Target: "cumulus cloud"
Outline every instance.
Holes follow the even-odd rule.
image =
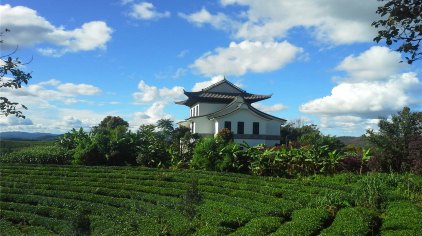
[[[130,13],[128,14],[132,17],[139,20],[156,20],[162,18],[170,17],[171,13],[169,11],[161,12],[156,11],[155,7],[152,3],[146,2],[142,2],[140,3],[134,4],[131,6],[132,8]]]
[[[346,76],[334,78],[337,84],[332,90],[331,94],[324,97],[315,99],[300,106],[300,111],[319,116],[323,126],[328,127],[335,125],[342,125],[341,128],[351,127],[353,123],[360,124],[361,127],[366,126],[368,121],[378,118],[380,116],[386,116],[400,110],[405,106],[410,106],[420,102],[420,98],[415,96],[416,92],[421,90],[422,84],[415,72],[399,73],[403,66],[399,63],[401,55],[386,48],[380,47],[373,47],[357,56],[352,55],[345,58],[336,68],[346,73]]]
[[[217,29],[226,30],[230,30],[234,29],[238,22],[233,20],[224,14],[222,13],[218,13],[214,15],[204,8],[203,7],[200,11],[189,14],[181,13],[179,13],[179,16],[185,19],[189,22],[194,24],[200,27],[206,24],[210,24],[212,26]]]
[[[213,53],[209,52],[197,59],[191,67],[203,75],[212,76],[221,74],[228,75],[234,75],[238,76],[243,75],[248,72],[267,72],[276,70],[281,68],[287,64],[293,61],[296,56],[304,50],[285,41],[281,42],[261,42],[243,41],[239,43],[231,42],[228,48],[217,48]]]
[[[375,31],[370,25],[377,17],[375,10],[380,3],[373,1],[324,0],[309,1],[307,0],[297,0],[293,1],[287,0],[262,1],[258,0],[221,0],[222,6],[235,5],[241,5],[247,8],[247,12],[242,12],[243,20],[237,27],[234,37],[241,39],[266,41],[286,37],[289,30],[299,27],[307,29],[318,41],[333,44],[348,44],[356,42],[363,42],[372,40]]]
[[[16,90],[17,89],[4,88],[0,88],[0,92],[13,101],[15,101],[29,106],[33,104],[38,107],[44,108],[51,107],[50,102],[55,101],[61,102],[64,104],[86,103],[86,101],[79,99],[78,96],[88,96],[97,95],[101,93],[101,89],[92,85],[85,84],[63,83],[60,81],[54,79],[46,81],[38,83],[29,85]]]
[[[193,92],[201,91],[203,89],[224,79],[224,76],[222,75],[218,75],[211,78],[211,79],[206,81],[200,82],[195,83],[192,89]]]
[[[336,68],[337,70],[346,72],[349,76],[346,78],[339,78],[343,80],[354,81],[365,81],[384,80],[388,77],[394,74],[401,69],[405,68],[407,66],[402,63],[397,63],[401,61],[401,57],[400,53],[391,50],[385,47],[375,46],[357,56],[351,55],[345,58]]]
[[[112,30],[104,21],[93,21],[85,23],[79,28],[68,30],[61,26],[59,27],[55,26],[43,17],[39,15],[35,10],[24,6],[20,6],[12,7],[10,4],[0,5],[0,14],[2,17],[2,27],[11,29],[11,31],[4,36],[4,42],[3,46],[7,48],[13,48],[17,45],[22,46],[31,46],[43,43],[47,43],[55,47],[40,48],[39,52],[48,56],[60,56],[66,53],[71,52],[87,51],[106,48],[106,43],[111,39]]]
[[[414,104],[416,101],[411,95],[410,91],[422,85],[415,73],[410,72],[389,77],[388,80],[381,82],[367,82],[351,83],[347,82],[339,84],[332,89],[331,95],[316,99],[302,105],[299,109],[303,112],[318,115],[332,115],[353,114],[365,117],[371,117],[384,116],[399,110],[405,106]]]
[[[158,101],[167,102],[175,101],[176,100],[184,98],[183,87],[179,86],[176,86],[172,88],[169,88],[165,87],[159,88],[155,86],[151,86],[146,84],[145,81],[141,80],[138,85],[139,92],[132,93],[135,100],[135,103],[150,103]]]
[[[66,84],[61,84],[57,86],[57,89],[67,94],[84,95],[96,95],[100,93],[101,93],[101,89],[92,85],[86,84],[82,84],[64,83]]]
[[[131,123],[135,128],[143,124],[154,124],[160,119],[171,119],[172,117],[171,115],[167,114],[166,114],[164,110],[167,104],[166,102],[154,102],[147,110],[140,112],[135,112],[132,117],[132,121]]]
[[[252,106],[264,112],[272,113],[280,111],[287,109],[287,105],[286,107],[284,104],[281,104],[265,105],[261,103],[253,103]]]
[[[8,116],[0,116],[0,127],[3,126],[22,126],[33,125],[33,121],[30,119],[28,118],[24,119],[15,117],[17,116],[10,115]]]

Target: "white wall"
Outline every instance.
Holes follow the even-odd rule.
[[[194,105],[199,107],[199,112],[198,116],[208,115],[209,114],[217,111],[221,109],[227,105],[228,104],[218,103],[199,103]]]
[[[200,134],[213,134],[214,132],[214,128],[215,124],[214,121],[209,120],[207,117],[196,117],[191,118],[191,121],[195,123],[195,131],[193,132]]]
[[[268,123],[268,121],[259,116],[252,112],[247,109],[242,109],[233,113],[221,118],[219,118],[215,119],[219,122],[219,130],[223,129],[225,121],[231,121],[231,129],[234,134],[237,134],[237,122],[244,122],[244,134],[252,134],[253,128],[253,122],[258,122],[260,123],[259,128],[259,134],[263,135],[267,134],[266,123]],[[278,130],[280,130],[279,127]]]

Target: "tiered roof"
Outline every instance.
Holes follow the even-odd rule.
[[[261,95],[248,93],[224,78],[224,79],[216,83],[197,92],[190,92],[184,91],[184,93],[188,98],[187,100],[176,102],[176,104],[185,105],[190,107],[199,102],[220,103],[228,103],[232,102],[235,98],[240,96],[244,99],[246,103],[250,104],[252,103],[270,98],[273,95]]]

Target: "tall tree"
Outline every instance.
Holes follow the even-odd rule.
[[[367,130],[367,136],[370,142],[382,152],[383,156],[392,170],[397,171],[409,171],[411,161],[409,157],[409,146],[412,141],[422,136],[422,112],[411,112],[409,107],[404,107],[403,110],[392,116],[391,119],[382,118],[379,122],[379,131]]]
[[[16,49],[14,51],[6,55],[0,55],[0,88],[8,88],[17,89],[21,88],[22,84],[27,84],[32,77],[30,73],[27,73],[21,70],[21,69],[24,64],[18,57],[14,58],[12,56],[16,53]],[[25,118],[25,117],[19,107],[19,103],[11,101],[6,97],[0,96],[0,113],[6,116],[10,115],[14,115],[19,118]],[[0,46],[4,43],[3,38],[4,34],[11,30],[6,29],[0,33]],[[28,108],[20,103],[20,106],[23,110]]]
[[[381,19],[372,23],[375,28],[380,28],[377,35],[374,39],[377,43],[384,39],[389,47],[393,44],[398,43],[400,46],[395,50],[409,55],[405,57],[408,64],[412,64],[413,62],[422,58],[422,53],[420,49],[420,44],[422,40],[422,0],[379,0],[378,1],[387,2],[382,6],[378,7],[376,13],[382,17]]]

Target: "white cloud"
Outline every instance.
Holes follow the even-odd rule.
[[[157,101],[166,102],[164,103],[171,102],[172,102],[176,100],[184,98],[183,87],[177,86],[170,88],[165,87],[159,88],[155,86],[150,86],[145,83],[145,81],[141,80],[138,85],[139,92],[132,93],[136,103],[141,103],[139,104],[148,103],[152,103]]]
[[[266,105],[265,105],[261,103],[254,103],[251,105],[261,111],[271,113],[281,111],[287,109],[287,106],[284,105],[279,103],[280,104]]]
[[[247,7],[247,11],[240,14],[244,19],[237,28],[234,37],[245,40],[258,40],[267,41],[285,37],[291,29],[302,27],[308,30],[318,41],[331,44],[348,44],[356,42],[362,42],[371,41],[375,34],[376,30],[371,27],[371,23],[375,20],[377,16],[375,12],[380,3],[376,1],[359,1],[337,0],[317,0],[313,1],[303,0],[297,0],[293,1],[287,0],[259,1],[261,0],[220,0],[223,6],[233,5],[237,4]]]
[[[58,89],[59,90],[67,94],[84,95],[96,95],[100,93],[101,93],[101,89],[92,85],[86,84],[82,84],[64,83],[66,84],[61,84],[57,87]]]
[[[345,58],[336,68],[337,70],[346,72],[349,76],[347,78],[343,78],[343,80],[354,81],[364,81],[385,80],[389,76],[395,73],[401,69],[406,67],[406,64],[400,63],[401,59],[400,53],[391,50],[385,47],[374,46],[357,56],[351,55]]]
[[[131,125],[136,128],[143,124],[154,124],[160,119],[170,119],[173,117],[170,115],[165,113],[164,110],[167,104],[166,102],[155,102],[145,111],[141,112],[137,112],[133,114]]]
[[[398,76],[393,76],[382,82],[373,82],[345,83],[341,83],[333,88],[330,95],[313,100],[301,106],[300,111],[316,115],[347,115],[352,114],[364,117],[373,117],[384,116],[399,110],[405,106],[411,105],[416,102],[411,96],[410,91],[422,85],[415,73],[405,73]]]
[[[0,116],[0,127],[3,126],[22,126],[33,125],[33,121],[29,118],[24,119],[22,118],[17,118],[17,117],[12,115],[6,116],[2,116],[4,115]]]
[[[335,80],[338,84],[332,89],[331,94],[324,97],[315,99],[300,106],[300,111],[310,114],[316,115],[320,117],[322,127],[330,128],[337,125],[343,129],[348,129],[351,127],[371,127],[372,123],[370,121],[381,116],[386,116],[400,110],[405,106],[411,106],[420,103],[420,94],[415,96],[416,92],[422,89],[422,84],[415,72],[399,73],[403,66],[399,63],[400,55],[386,48],[378,47],[373,47],[357,56],[351,55],[344,59],[336,69],[346,72],[346,76],[341,78],[337,77]]]
[[[227,75],[234,75],[238,76],[243,75],[248,72],[267,72],[276,70],[281,68],[287,64],[293,61],[296,56],[303,51],[303,50],[285,41],[283,42],[268,42],[264,43],[260,42],[244,41],[239,43],[231,42],[228,48],[217,48],[214,53],[209,52],[203,55],[190,66],[202,75],[211,76],[222,74]]]
[[[131,12],[128,14],[132,17],[139,20],[157,20],[155,19],[170,17],[170,15],[171,15],[169,11],[161,12],[156,11],[154,6],[152,3],[146,2],[140,2],[142,3],[133,4],[132,7]]]
[[[103,21],[93,21],[85,23],[79,28],[68,30],[61,26],[57,27],[38,14],[35,10],[24,6],[19,6],[13,7],[8,4],[4,5],[0,5],[0,14],[2,17],[2,27],[12,29],[4,37],[4,42],[3,46],[7,48],[13,48],[17,45],[22,46],[31,46],[42,43],[48,43],[56,48],[41,48],[37,50],[44,55],[51,56],[60,56],[66,53],[71,52],[88,51],[98,49],[104,49],[107,43],[111,38],[112,29]]]
[[[51,80],[25,86],[19,89],[1,88],[0,87],[0,91],[3,96],[7,97],[11,100],[24,104],[28,106],[34,105],[34,107],[38,107],[42,108],[51,107],[50,102],[55,101],[61,102],[64,104],[73,104],[82,102],[87,103],[83,100],[77,99],[77,96],[84,95],[97,95],[101,93],[101,89],[92,85],[84,84],[63,83],[57,80]]]
[[[222,75],[218,75],[211,78],[211,79],[206,81],[200,82],[195,83],[192,89],[193,92],[201,91],[203,89],[224,79],[224,76]]]
[[[238,23],[235,21],[231,19],[222,13],[218,13],[214,15],[204,8],[203,7],[200,11],[189,14],[179,13],[179,16],[185,19],[189,22],[194,24],[198,26],[202,26],[206,24],[210,24],[212,26],[217,29],[228,30],[235,28],[235,27]]]
[[[184,58],[189,52],[189,50],[185,49],[181,51],[175,56],[178,58]]]

